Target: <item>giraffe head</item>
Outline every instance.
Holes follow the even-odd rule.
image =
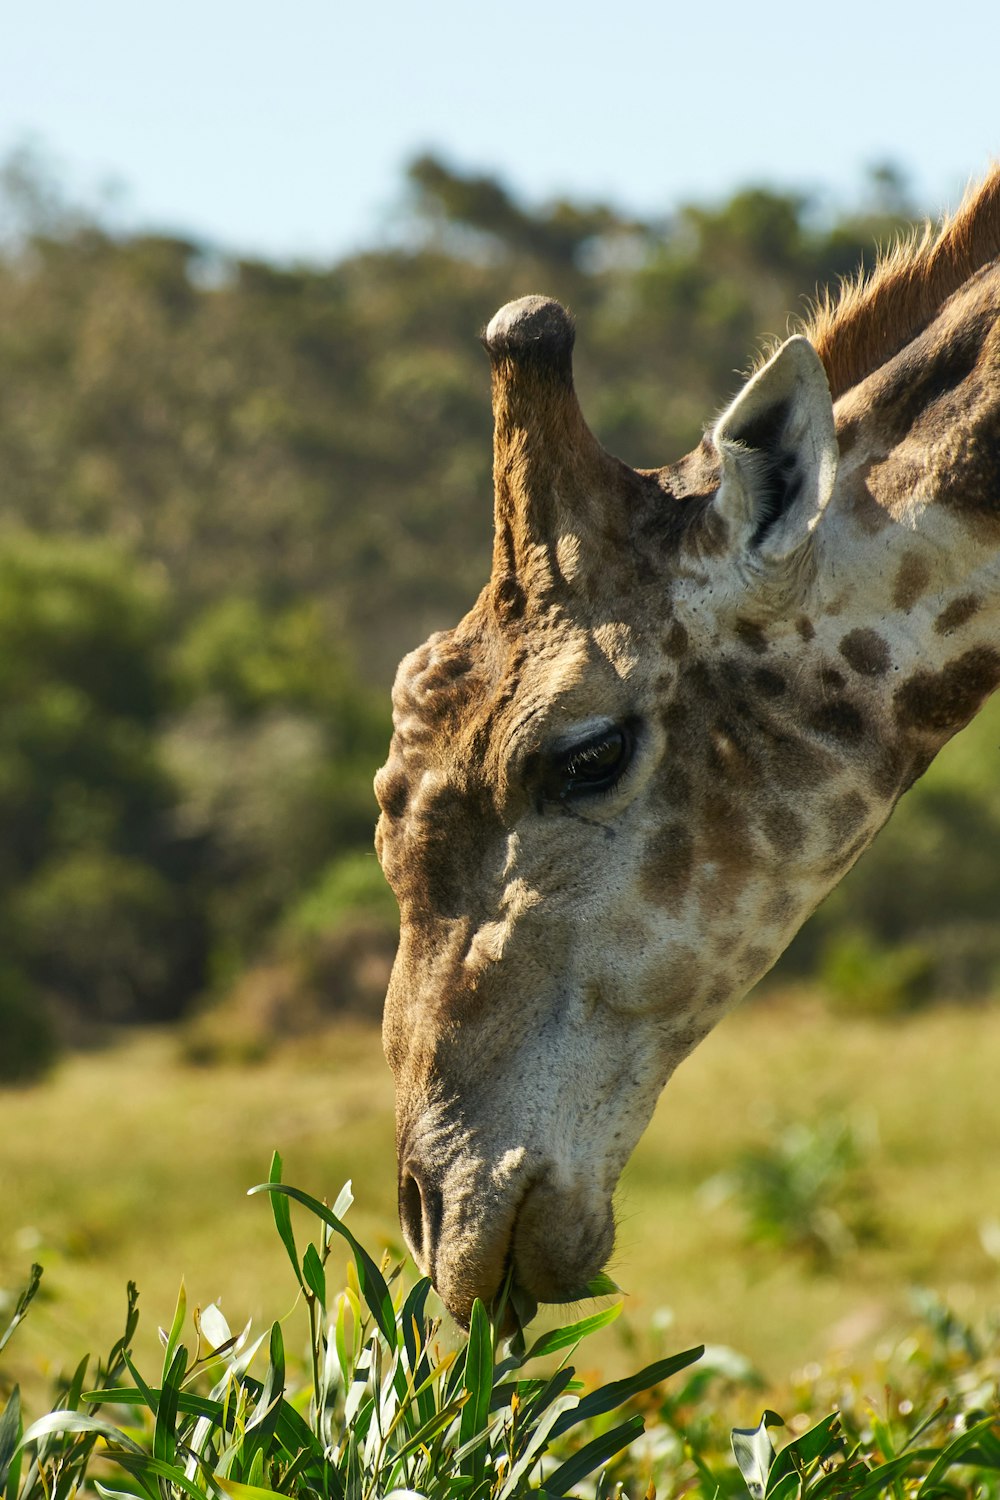
[[[845,550],[845,535],[880,527],[885,517],[857,476],[872,471],[869,451],[841,455],[824,363],[806,337],[790,338],[755,374],[699,447],[677,465],[635,472],[604,452],[585,424],[572,385],[573,324],[559,304],[536,296],[503,307],[487,328],[495,420],[495,540],[491,580],[466,618],[405,658],[396,677],[391,755],[377,777],[379,857],[401,907],[401,940],[385,1006],[384,1048],[396,1078],[400,1213],[408,1244],[459,1321],[498,1290],[507,1272],[536,1300],[574,1299],[612,1252],[614,1186],[671,1072],[732,1004],[771,966],[799,926],[881,826],[901,791],[1000,677],[1000,653],[979,661],[980,678],[940,714],[899,715],[900,666],[912,683],[916,666],[880,623],[888,616],[865,554]],[[873,608],[859,614],[856,597],[867,589]]]

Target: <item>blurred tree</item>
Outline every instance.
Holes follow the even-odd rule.
[[[9,534],[0,541],[0,816],[5,834],[0,853],[1,922],[7,954],[17,958],[30,982],[76,1008],[102,1018],[137,1019],[178,1014],[199,982],[204,939],[201,921],[185,890],[192,852],[171,832],[172,787],[159,755],[156,738],[159,719],[170,704],[161,637],[165,606],[164,591],[125,554],[92,544]]]
[[[584,270],[584,253],[595,241],[637,227],[606,205],[581,206],[561,198],[534,212],[521,207],[495,177],[464,175],[449,168],[437,157],[428,153],[413,160],[408,170],[408,179],[415,196],[418,216],[445,231],[444,242],[458,249],[475,248],[477,241],[462,240],[462,232],[483,236],[501,252],[522,254],[564,269]]]
[[[371,786],[373,769],[382,758],[390,730],[386,697],[363,686],[349,667],[317,601],[266,614],[254,601],[233,595],[201,614],[177,647],[177,669],[186,708],[168,733],[165,751],[179,789],[178,821],[186,836],[204,842],[210,887],[209,904],[222,972],[244,963],[259,945],[261,935],[331,859],[346,850],[369,847],[377,811]]]

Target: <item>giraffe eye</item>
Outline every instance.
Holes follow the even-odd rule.
[[[586,738],[553,754],[549,759],[542,778],[542,795],[546,801],[561,802],[611,791],[622,778],[632,758],[635,744],[635,731],[631,724],[620,724],[602,729]]]

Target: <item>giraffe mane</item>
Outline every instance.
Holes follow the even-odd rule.
[[[930,223],[901,240],[881,256],[871,273],[844,281],[836,295],[826,291],[801,329],[816,347],[826,369],[835,400],[887,361],[928,326],[948,298],[973,275],[1000,255],[1000,164],[982,182],[968,191],[959,209],[936,230]]]

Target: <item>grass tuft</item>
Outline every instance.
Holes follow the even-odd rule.
[[[657,1359],[632,1375],[589,1390],[568,1361],[578,1343],[617,1317],[620,1302],[528,1340],[522,1327],[503,1340],[506,1308],[474,1304],[468,1336],[450,1344],[439,1319],[427,1312],[432,1290],[426,1278],[407,1287],[401,1264],[373,1257],[343,1221],[353,1201],[349,1184],[331,1207],[281,1180],[281,1158],[275,1153],[267,1181],[250,1192],[267,1195],[306,1318],[304,1378],[291,1373],[285,1345],[290,1314],[254,1338],[250,1324],[234,1335],[217,1305],[189,1310],[183,1283],[169,1329],[161,1330],[162,1365],[155,1383],[139,1373],[131,1350],[139,1319],[136,1287],[129,1285],[124,1332],[89,1380],[90,1359],[81,1360],[50,1412],[25,1427],[17,1385],[0,1413],[0,1500],[70,1500],[84,1492],[109,1500],[420,1500],[515,1500],[524,1495],[614,1497],[794,1500],[798,1497],[958,1496],[1000,1498],[1000,1415],[995,1328],[977,1333],[931,1295],[920,1301],[923,1338],[899,1346],[894,1389],[887,1385],[882,1411],[841,1383],[835,1407],[813,1423],[803,1407],[791,1419],[793,1437],[778,1451],[770,1437],[783,1418],[768,1409],[756,1428],[735,1429],[727,1452],[719,1423],[719,1376],[733,1377],[734,1363],[697,1347]],[[42,1277],[36,1266],[0,1339],[3,1350],[27,1314]],[[333,1292],[328,1264],[338,1243],[349,1250],[347,1285]],[[313,1235],[301,1250],[292,1223],[292,1202],[307,1212]],[[817,1370],[812,1406],[833,1395]]]

